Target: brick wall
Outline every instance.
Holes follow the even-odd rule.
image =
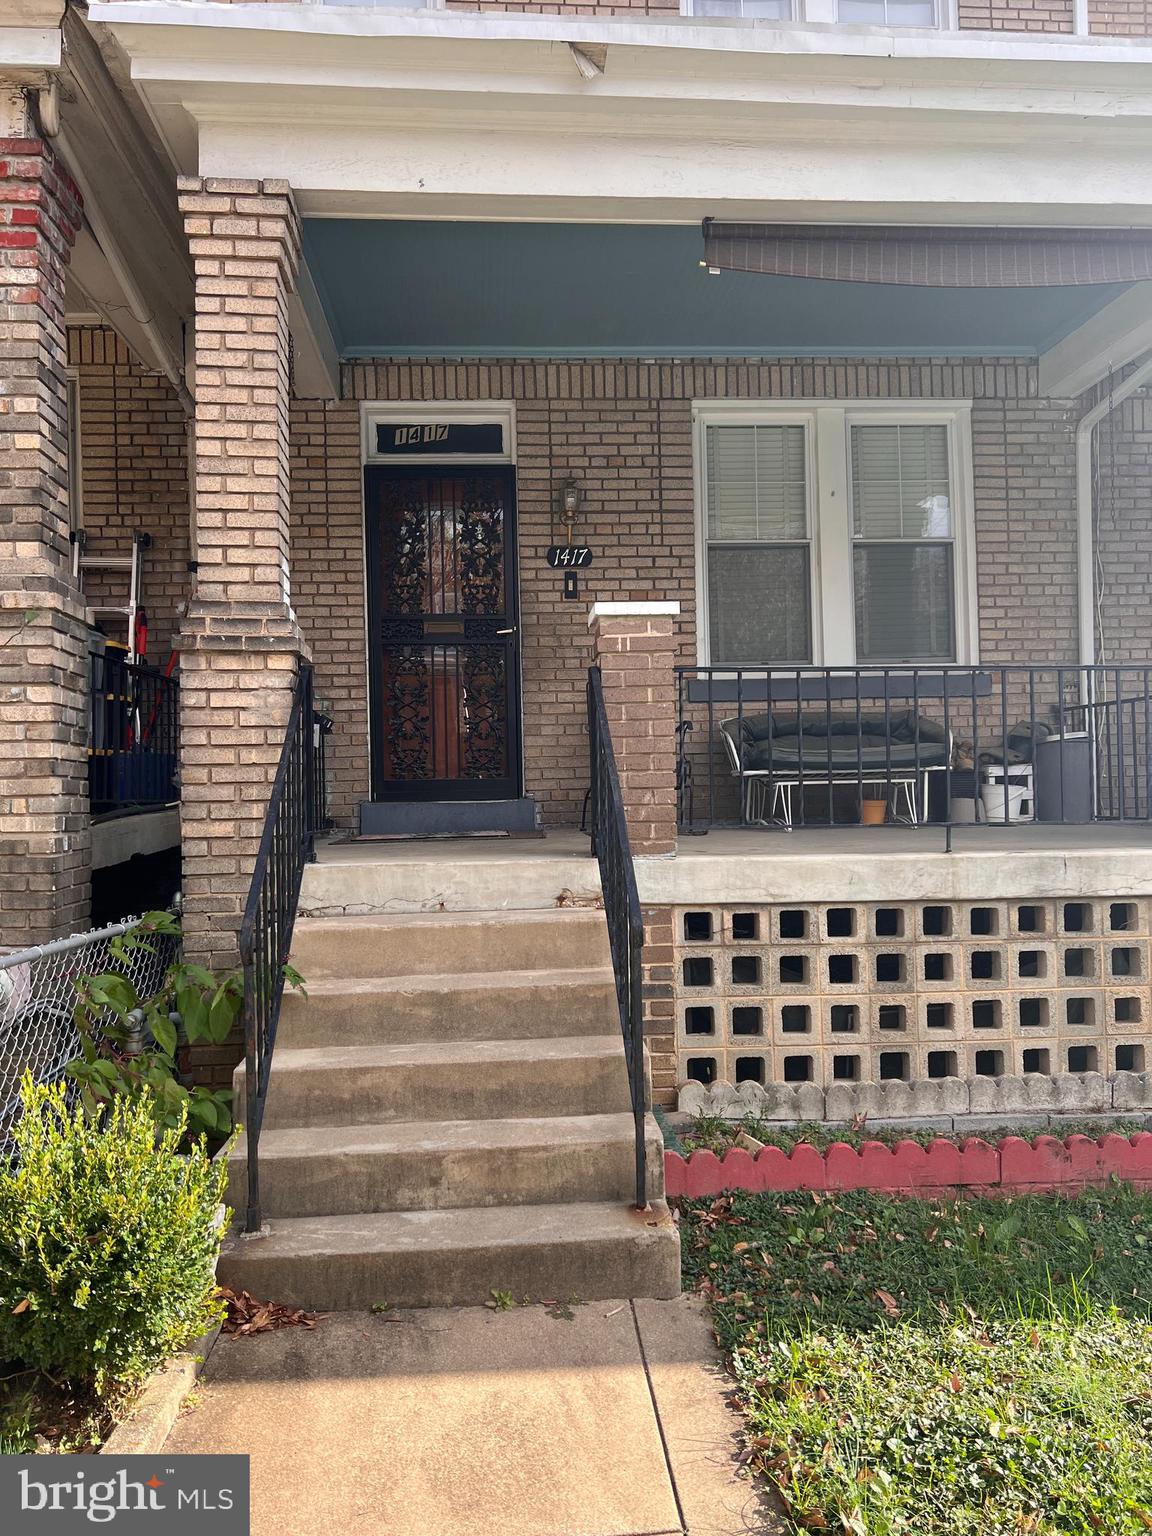
[[[1089,29],[1092,34],[1112,36],[1127,36],[1144,38],[1152,35],[1152,3],[1148,0],[1089,0]]]
[[[281,181],[181,177],[177,186],[196,278],[195,381],[195,469],[198,579],[181,632],[181,746],[184,927],[187,951],[206,963],[227,966],[236,960],[235,938],[255,863],[270,790],[283,744],[301,647],[299,631],[289,603],[290,369],[287,296],[299,259],[299,221],[289,187]]]
[[[1073,29],[1073,0],[958,0],[958,24],[961,29],[994,30],[1046,33],[1071,33]]]
[[[133,532],[150,533],[154,544],[143,556],[143,600],[149,623],[147,660],[162,667],[177,642],[181,612],[189,591],[189,502],[187,426],[184,411],[167,378],[142,368],[116,334],[108,328],[86,327],[69,330],[69,364],[76,371],[79,391],[81,490],[88,553],[93,556],[128,556]],[[91,605],[124,604],[128,588],[128,573],[91,571],[84,578],[85,597]],[[126,625],[110,617],[101,621],[109,634],[123,640]]]
[[[1099,660],[1103,663],[1143,662],[1152,654],[1152,604],[1149,600],[1149,572],[1152,567],[1152,518],[1148,513],[1152,492],[1152,399],[1139,393],[1123,403],[1098,426],[1096,435],[1098,579],[1101,591],[1098,613]]]
[[[315,666],[317,707],[331,715],[334,725],[327,746],[329,814],[344,826],[354,822],[359,801],[367,797],[367,691],[361,446],[358,411],[354,404],[296,400],[291,415],[291,570],[294,604],[311,647]]]
[[[87,638],[84,609],[71,580],[64,288],[67,263],[81,216],[81,196],[47,142],[25,137],[0,139],[0,943],[18,948],[84,927],[89,913],[89,835],[87,781]]]
[[[362,563],[357,400],[511,399],[516,405],[526,782],[552,824],[578,821],[586,785],[583,679],[587,653],[587,608],[594,600],[678,599],[680,655],[685,663],[696,660],[691,404],[693,398],[972,398],[981,648],[985,661],[1052,662],[1076,657],[1073,413],[1070,403],[1036,400],[1034,370],[1020,363],[959,361],[771,362],[747,360],[689,363],[360,363],[345,366],[343,403],[298,405],[293,416],[293,589],[302,627],[316,649],[318,690],[337,714],[332,799],[343,820],[368,790],[368,720],[362,632]],[[571,473],[584,490],[580,536],[597,550],[596,564],[581,574],[581,601],[562,601],[560,577],[544,565],[543,552],[559,535],[553,512],[554,488]],[[324,533],[328,516],[335,518],[336,538]],[[323,473],[325,433],[331,470]]]

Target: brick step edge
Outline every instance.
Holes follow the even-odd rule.
[[[824,1152],[801,1142],[788,1151],[768,1145],[754,1155],[743,1148],[731,1148],[721,1156],[707,1150],[695,1150],[686,1157],[670,1149],[664,1152],[666,1198],[706,1196],[737,1190],[764,1192],[872,1190],[891,1193],[995,1188],[1010,1192],[1074,1191],[1118,1180],[1152,1189],[1152,1132],[1138,1132],[1128,1138],[1112,1133],[1096,1139],[1078,1134],[1062,1139],[1042,1134],[1030,1141],[1015,1136],[993,1144],[973,1136],[958,1144],[938,1138],[926,1146],[907,1139],[892,1145],[868,1141],[858,1149],[836,1142]]]

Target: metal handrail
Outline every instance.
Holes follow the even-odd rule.
[[[589,669],[587,688],[588,726],[590,749],[590,816],[592,855],[598,859],[634,1121],[635,1151],[635,1203],[639,1210],[648,1206],[645,1133],[646,1105],[642,993],[643,922],[618,773],[603,696],[600,669]]]
[[[261,1230],[258,1152],[260,1135],[290,947],[304,867],[315,858],[316,756],[312,668],[300,665],[284,741],[269,800],[258,854],[239,934],[239,946],[244,982],[243,1016],[246,1097],[245,1116],[247,1195],[245,1231]]]

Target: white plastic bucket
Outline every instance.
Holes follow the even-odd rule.
[[[1030,821],[1034,819],[1034,811],[1031,772],[1015,773],[1010,769],[990,768],[985,770],[980,793],[986,821],[991,824],[1005,822],[1005,800],[1007,796],[1007,821],[1012,822]]]

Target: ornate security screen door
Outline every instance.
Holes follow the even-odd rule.
[[[377,800],[461,800],[514,798],[520,794],[518,642],[516,604],[514,482],[510,467],[368,467],[366,471],[368,594],[370,646],[373,798]]]

